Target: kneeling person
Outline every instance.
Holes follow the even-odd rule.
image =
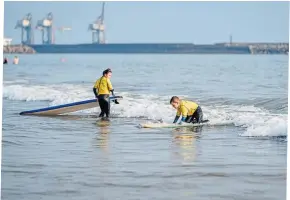
[[[176,116],[173,122],[173,123],[177,123],[177,122],[182,114],[182,117],[181,122],[192,123],[199,123],[203,122],[203,113],[201,107],[196,103],[192,101],[181,100],[179,97],[175,96],[173,96],[170,101],[170,103],[177,111]]]

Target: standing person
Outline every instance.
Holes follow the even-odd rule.
[[[13,64],[17,64],[16,65],[19,63],[19,59],[16,55],[13,60]]]
[[[112,75],[112,70],[109,68],[103,71],[103,76],[96,81],[94,87],[93,86],[93,91],[95,95],[96,98],[98,99],[101,111],[99,117],[104,117],[105,113],[107,120],[110,116],[110,101],[109,97],[110,93],[111,92],[114,97],[114,90],[112,85],[110,79]],[[118,104],[117,100],[115,100],[115,103]]]
[[[8,64],[8,60],[5,56],[3,63],[4,64]]]

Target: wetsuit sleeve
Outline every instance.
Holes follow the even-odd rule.
[[[177,114],[173,122],[174,123],[176,123],[178,120],[180,116],[177,116]]]
[[[95,87],[94,86],[93,91],[94,92],[96,99],[98,95]]]
[[[184,122],[186,121],[186,117],[182,116],[182,117],[181,121]]]
[[[114,89],[110,90],[110,92],[111,92],[113,96],[115,96],[114,93]]]

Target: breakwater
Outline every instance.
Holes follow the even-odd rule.
[[[249,45],[250,50],[252,53],[253,54],[287,54],[288,56],[289,50],[289,45],[287,44],[262,44],[258,45]]]
[[[217,46],[238,47],[245,47],[249,48],[249,53],[252,54],[281,54],[288,55],[289,53],[289,44],[287,43],[218,43],[211,46]],[[31,54],[38,53],[36,50],[31,47],[24,45],[11,45],[7,46],[3,46],[3,53],[10,54],[16,53],[19,54]],[[208,52],[204,51],[204,55]],[[63,52],[58,52],[61,53]]]
[[[245,46],[249,47],[251,54],[287,54],[288,56],[289,50],[289,43],[223,43],[223,45],[230,46]]]
[[[12,53],[19,54],[33,54],[37,52],[32,48],[28,46],[24,45],[9,45],[7,46],[3,46],[3,53],[10,54],[14,54]]]

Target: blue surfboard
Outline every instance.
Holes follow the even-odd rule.
[[[99,107],[99,104],[97,99],[92,99],[88,100],[82,101],[72,103],[55,106],[48,107],[44,108],[21,112],[20,115],[56,115],[73,112],[81,110],[89,109],[95,107]],[[110,101],[119,100],[120,100],[124,97],[120,96],[116,96],[114,97],[110,97]]]

